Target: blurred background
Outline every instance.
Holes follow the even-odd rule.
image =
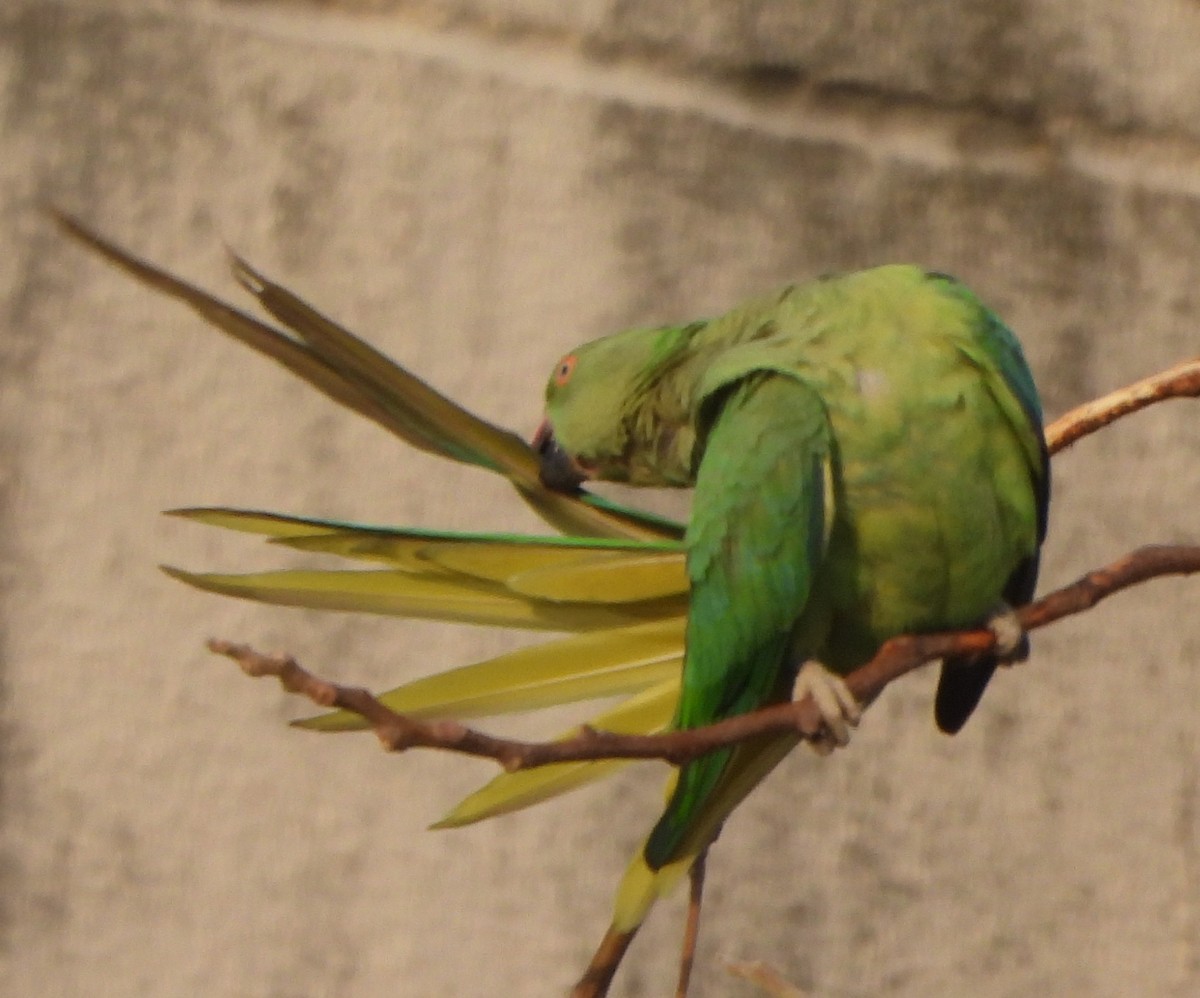
[[[525,641],[487,630],[266,608],[193,592],[158,573],[156,563],[225,570],[280,566],[288,555],[158,514],[171,506],[225,504],[434,528],[537,529],[503,483],[406,448],[62,239],[37,206],[53,202],[158,263],[237,301],[226,244],[461,402],[527,436],[537,425],[545,373],[566,347],[624,326],[699,317],[786,282],[885,262],[912,261],[963,277],[1021,335],[1050,415],[1200,351],[1200,6],[1192,0],[859,0],[578,0],[5,0],[0,12],[0,685],[0,989],[9,995],[192,996],[558,995],[568,987],[600,938],[620,871],[658,812],[664,768],[656,763],[546,807],[453,833],[424,830],[492,768],[434,754],[387,757],[370,736],[321,737],[285,727],[305,706],[203,651],[210,634],[293,652],[319,672],[379,689]],[[814,996],[1196,996],[1200,987],[1200,582],[1156,581],[1036,635],[1031,663],[1001,675],[964,733],[947,740],[931,724],[932,669],[898,682],[871,710],[850,748],[827,760],[796,752],[734,817],[713,853],[695,996],[753,995],[723,971],[723,960],[765,960]],[[1174,402],[1124,421],[1057,458],[1044,590],[1143,543],[1200,539],[1198,403]],[[613,995],[660,996],[673,986],[683,900],[658,909],[633,948]]]

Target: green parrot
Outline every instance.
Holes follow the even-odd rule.
[[[587,479],[694,488],[692,512],[684,539],[690,598],[675,728],[696,728],[803,693],[812,693],[827,720],[830,742],[843,743],[859,712],[840,678],[871,659],[885,640],[898,634],[992,625],[1001,651],[982,660],[944,663],[935,704],[937,725],[952,734],[967,721],[1000,659],[1024,657],[1028,646],[1008,607],[1031,599],[1047,520],[1049,468],[1038,395],[1016,338],[964,285],[945,275],[895,264],[790,287],[710,321],[619,333],[580,347],[557,362],[546,389],[546,421],[536,439],[545,484],[568,492]],[[632,931],[653,899],[711,842],[730,810],[791,747],[792,739],[776,738],[717,751],[683,766],[666,807],[620,891],[615,930]]]
[[[810,692],[828,721],[828,745],[844,742],[859,710],[839,680],[896,633],[992,624],[1002,641],[999,655],[944,665],[935,705],[937,725],[951,733],[965,723],[1000,659],[1022,657],[1028,646],[1004,608],[1032,598],[1047,514],[1049,475],[1037,392],[1014,335],[964,287],[949,277],[904,266],[883,267],[789,288],[708,322],[620,333],[581,347],[555,365],[546,391],[546,419],[533,444],[468,412],[237,258],[235,277],[285,329],[261,321],[113,245],[70,217],[56,216],[64,230],[137,279],[187,304],[213,324],[415,447],[504,475],[530,507],[567,536],[548,537],[376,527],[229,508],[174,510],[189,520],[264,536],[275,544],[375,563],[371,570],[288,570],[235,574],[166,571],[207,591],[285,605],[369,612],[568,633],[563,637],[408,683],[379,697],[389,707],[418,717],[470,719],[616,695],[618,701],[587,722],[597,728],[633,734],[691,727]],[[737,804],[797,743],[778,735],[718,751],[681,769],[662,816],[626,871],[601,953],[620,953],[654,902],[688,871]],[[435,827],[456,827],[543,801],[618,771],[627,759],[555,765],[500,775],[452,809]],[[693,514],[687,526],[608,501],[579,487],[587,478],[695,488]],[[359,716],[337,711],[295,723],[319,731],[360,730]]]

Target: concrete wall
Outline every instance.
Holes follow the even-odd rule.
[[[0,988],[5,994],[151,996],[555,995],[575,977],[606,922],[612,886],[657,810],[662,771],[654,766],[555,805],[455,834],[423,829],[489,769],[441,757],[387,758],[369,738],[319,739],[284,727],[303,707],[204,653],[210,633],[291,650],[322,671],[378,687],[497,650],[512,638],[463,628],[267,609],[192,593],[157,573],[156,561],[219,569],[279,565],[282,555],[156,515],[169,506],[222,503],[426,526],[524,528],[534,524],[500,484],[405,449],[66,243],[35,209],[49,199],[188,277],[227,292],[223,240],[467,404],[526,433],[536,425],[543,374],[565,346],[628,324],[696,316],[783,281],[890,260],[913,260],[964,276],[1022,335],[1050,414],[1196,352],[1200,334],[1200,11],[1194,0],[811,2],[463,0],[234,3],[133,0],[7,0],[0,12],[0,527],[2,641]],[[938,737],[928,717],[932,674],[898,683],[872,711],[850,749],[825,762],[798,752],[740,812],[715,851],[696,995],[750,995],[720,969],[723,958],[765,959],[814,995],[1193,996],[1200,989],[1200,589],[1178,579],[1148,586],[1036,636],[1033,662],[999,679],[976,720],[955,740]],[[1200,538],[1200,438],[1195,405],[1176,402],[1117,426],[1059,459],[1044,584],[1057,585],[1139,543]],[[614,993],[661,996],[673,979],[680,903],[656,911]]]

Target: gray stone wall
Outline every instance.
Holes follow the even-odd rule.
[[[155,571],[160,560],[195,568],[268,567],[282,556],[157,515],[165,507],[221,503],[425,526],[525,529],[536,525],[499,483],[406,449],[64,242],[37,209],[46,200],[78,213],[133,248],[210,287],[229,293],[223,241],[465,403],[526,433],[536,425],[545,370],[566,346],[625,325],[701,315],[775,284],[836,269],[907,259],[961,275],[1021,333],[1051,414],[1199,351],[1200,327],[1200,6],[1190,0],[812,2],[462,0],[241,3],[130,0],[7,0],[0,12],[0,654],[0,989],[6,994],[191,996],[555,995],[565,990],[599,938],[619,871],[657,812],[663,769],[653,766],[544,808],[452,834],[423,830],[489,769],[457,759],[383,756],[369,737],[322,739],[283,726],[304,709],[267,684],[250,684],[201,648],[210,633],[288,649],[329,674],[378,687],[505,648],[519,638],[463,628],[262,608],[192,593]],[[928,716],[932,674],[909,677],[874,706],[850,749],[822,762],[797,752],[741,810],[714,851],[697,996],[752,994],[722,971],[723,959],[765,959],[814,995],[1191,996],[1200,993],[1200,628],[1196,582],[1154,583],[1036,636],[1031,664],[1000,677],[977,718],[953,741],[937,735]],[[1200,538],[1198,410],[1181,401],[1135,417],[1059,457],[1044,585],[1060,584],[1140,543]],[[661,996],[672,986],[681,901],[655,911],[614,993]]]

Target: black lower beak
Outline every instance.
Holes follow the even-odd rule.
[[[572,458],[555,440],[548,422],[540,426],[533,440],[533,446],[540,459],[539,477],[542,484],[552,490],[570,494],[578,492],[581,484],[586,477]]]

